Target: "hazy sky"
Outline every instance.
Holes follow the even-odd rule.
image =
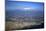
[[[24,2],[18,1],[20,2],[16,1],[10,1],[6,2],[6,10],[43,10],[43,3],[33,2]]]

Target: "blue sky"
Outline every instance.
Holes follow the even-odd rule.
[[[43,6],[44,4],[43,3],[35,2],[25,2],[21,1],[23,2],[19,1],[10,1],[6,2],[6,10],[43,10]]]

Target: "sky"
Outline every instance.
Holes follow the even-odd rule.
[[[43,5],[45,4],[38,2],[30,2],[18,1],[7,1],[6,4],[6,10],[24,10],[22,11],[29,10],[43,10]]]
[[[5,4],[6,8],[6,12],[8,9],[8,12],[9,10],[8,15],[19,15],[17,16],[21,15],[22,15],[22,16],[26,14],[28,17],[28,15],[31,16],[43,16],[43,12],[44,4],[43,2],[32,2],[20,1],[6,1],[6,6]],[[14,11],[16,12],[11,13],[9,12]]]
[[[44,13],[44,3],[42,2],[33,2],[21,1],[6,1],[6,6],[5,4],[6,8],[6,12],[7,10],[6,15],[6,16],[15,17],[13,16],[18,17],[20,16],[21,17],[25,16],[24,17],[37,18],[38,18],[43,17]],[[41,19],[42,19],[43,18],[41,18]]]

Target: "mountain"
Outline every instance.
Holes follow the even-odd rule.
[[[9,21],[28,21],[26,22],[35,21],[43,21],[44,19],[44,15],[43,17],[44,12],[41,10],[31,10],[27,11],[17,10],[6,10],[6,20]]]

